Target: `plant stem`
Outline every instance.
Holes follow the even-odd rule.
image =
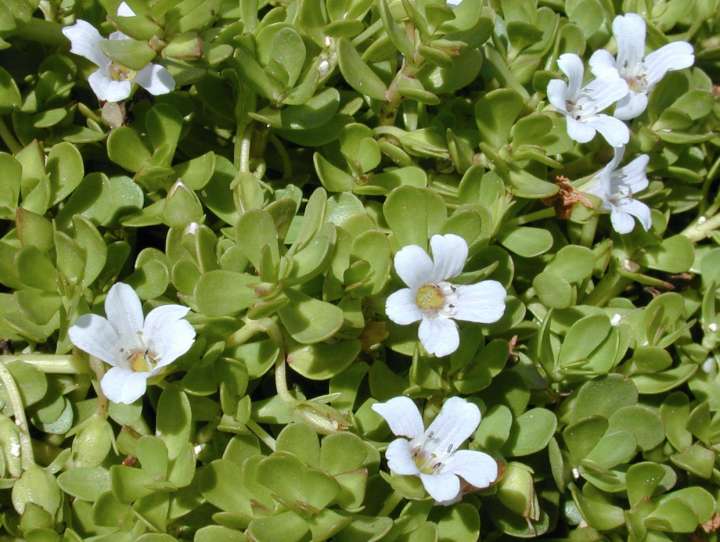
[[[72,355],[58,355],[38,353],[29,354],[0,355],[0,365],[14,361],[21,361],[46,374],[86,374],[90,372],[88,364]]]
[[[603,306],[607,304],[609,300],[618,295],[631,281],[625,277],[621,276],[614,268],[607,272],[607,273],[585,299],[584,303],[588,305]]]
[[[245,343],[255,335],[261,331],[262,331],[262,327],[258,325],[255,321],[249,320],[240,328],[231,335],[226,341],[226,346],[237,346]]]
[[[589,248],[592,247],[596,232],[599,219],[598,215],[593,215],[587,222],[582,225],[580,236],[580,241],[581,245]]]
[[[96,381],[94,387],[98,398],[97,409],[97,414],[104,418],[107,418],[109,403],[107,397],[105,396],[101,386],[101,381],[105,373],[105,370],[102,361],[92,356],[90,358],[90,365],[95,375]]]
[[[538,220],[554,217],[557,213],[553,207],[549,207],[547,208],[541,209],[515,218],[509,221],[508,221],[507,225],[519,226],[525,224]]]
[[[703,214],[680,233],[693,242],[698,242],[709,236],[714,230],[720,227],[720,214],[718,214],[707,219]]]
[[[275,366],[275,373],[274,371],[276,390],[283,401],[293,404],[297,402],[294,396],[290,392],[287,385],[286,368],[286,364],[284,352],[280,351],[278,354]]]
[[[0,117],[0,138],[12,154],[17,153],[23,148],[7,125],[4,118]]]
[[[246,427],[254,434],[272,451],[276,451],[276,442],[274,438],[261,427],[258,423],[251,419],[246,422]]]
[[[397,491],[393,491],[387,498],[384,503],[377,515],[380,517],[385,517],[390,515],[394,509],[395,509],[402,499],[402,497]]]
[[[18,427],[21,450],[21,454],[23,469],[26,469],[35,464],[28,423],[25,414],[24,407],[20,393],[15,381],[11,374],[5,365],[0,362],[0,379],[4,387],[14,414],[15,422]]]

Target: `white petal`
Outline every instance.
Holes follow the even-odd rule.
[[[455,7],[461,4],[463,0],[447,0],[447,5],[454,7]]]
[[[628,83],[623,79],[617,78],[605,78],[601,79],[595,79],[583,88],[580,102],[583,107],[583,116],[586,117],[588,112],[591,116],[604,110],[619,100],[625,97],[629,91]]]
[[[468,253],[468,246],[465,240],[460,236],[453,234],[447,234],[445,235],[433,235],[430,241],[434,264],[433,276],[435,281],[441,281],[449,279],[458,275],[462,272]]]
[[[130,95],[132,87],[130,81],[116,81],[110,78],[104,68],[100,68],[88,77],[88,82],[91,88],[99,100],[110,102],[119,102],[127,99]]]
[[[146,345],[158,358],[157,368],[163,367],[171,363],[190,349],[195,339],[195,331],[191,324],[184,318],[189,311],[188,307],[177,305],[163,305],[154,309],[148,314],[143,327],[143,336]]]
[[[423,485],[428,493],[436,502],[441,504],[450,502],[456,499],[460,492],[460,481],[456,475],[449,473],[440,473],[436,474],[420,474]]]
[[[128,369],[117,367],[113,367],[104,375],[101,381],[101,388],[108,399],[115,403],[131,404],[145,393],[149,374],[145,372],[134,372]]]
[[[613,147],[613,157],[606,167],[604,169],[609,177],[615,169],[616,170],[623,159],[625,151],[625,146],[620,146],[616,147]]]
[[[438,317],[436,318],[423,318],[419,327],[419,338],[424,348],[429,354],[441,357],[449,355],[456,351],[459,345],[459,335],[455,321],[446,318]]]
[[[614,36],[618,46],[617,65],[622,71],[626,68],[631,70],[640,64],[644,56],[646,32],[646,25],[644,20],[636,13],[629,13],[623,16],[621,15],[615,18],[612,25]]]
[[[416,290],[408,288],[404,288],[393,293],[387,298],[385,307],[388,318],[397,324],[402,325],[407,325],[420,320],[423,314],[416,304]]]
[[[132,287],[124,283],[116,283],[110,289],[105,300],[105,311],[108,319],[118,333],[125,346],[135,348],[144,348],[141,338],[143,327],[143,313],[140,300]]]
[[[388,447],[385,454],[389,469],[395,474],[404,475],[415,475],[419,474],[419,470],[413,458],[409,441],[403,438],[399,438],[391,442]]]
[[[613,117],[623,120],[631,120],[641,115],[646,110],[648,102],[647,94],[640,92],[629,91],[627,95],[624,98],[617,102]]]
[[[129,40],[133,39],[129,36],[119,31],[116,31],[111,33],[108,37],[108,39],[113,40]]]
[[[457,297],[455,319],[481,323],[492,323],[498,321],[505,312],[505,300],[507,293],[505,289],[498,281],[489,280],[471,285],[456,285],[456,293]]]
[[[432,281],[433,273],[433,262],[428,254],[419,245],[409,245],[400,249],[396,254],[394,260],[395,269],[398,275],[406,284],[412,288],[416,288]]]
[[[566,53],[559,56],[557,62],[558,66],[568,78],[568,95],[572,97],[577,95],[582,85],[584,74],[584,68],[583,63],[579,56],[573,53]]]
[[[620,78],[616,65],[614,57],[605,49],[601,49],[594,52],[589,60],[589,65],[593,74],[598,78]]]
[[[649,160],[649,156],[644,154],[638,156],[620,170],[625,185],[630,187],[633,194],[644,190],[649,184],[646,174],[646,170]]]
[[[635,221],[631,215],[621,210],[616,205],[611,212],[611,223],[613,228],[617,233],[624,234],[630,233],[634,229]]]
[[[572,139],[580,143],[586,143],[590,141],[594,138],[596,131],[593,127],[589,126],[583,122],[580,122],[574,119],[570,116],[566,116],[566,124],[568,136]]]
[[[646,204],[640,201],[632,199],[627,199],[621,203],[617,208],[621,211],[637,218],[643,228],[647,231],[652,227],[651,210]]]
[[[62,29],[62,33],[70,40],[71,46],[70,51],[89,60],[98,66],[102,67],[107,66],[110,62],[109,58],[103,53],[100,47],[103,38],[95,27],[84,20],[78,19],[74,25],[68,26]]]
[[[688,43],[683,41],[678,41],[670,43],[651,53],[646,57],[644,62],[646,67],[648,84],[651,86],[660,81],[668,71],[683,69],[692,66],[694,62],[693,46]]]
[[[118,6],[116,13],[117,16],[124,17],[132,17],[136,15],[130,6],[123,0]]]
[[[429,452],[435,452],[439,455],[453,453],[466,440],[474,433],[480,423],[481,415],[479,408],[474,404],[460,397],[451,397],[445,401],[442,408],[425,433],[424,441],[422,445],[423,449]]]
[[[92,314],[84,314],[68,329],[68,334],[71,341],[76,347],[101,360],[115,366],[118,362],[120,354],[120,339],[114,327],[104,318],[100,316]]]
[[[586,120],[585,124],[598,131],[612,147],[620,147],[625,145],[629,142],[630,133],[627,125],[620,120],[605,114],[600,114]]]
[[[175,90],[175,81],[173,77],[167,69],[157,64],[148,64],[137,73],[134,82],[145,89],[151,94],[156,96],[166,94]]]
[[[555,109],[561,112],[567,112],[567,102],[568,88],[566,83],[559,79],[554,79],[549,81],[546,93],[549,101]]]
[[[443,462],[443,467],[441,472],[450,472],[459,476],[476,488],[486,488],[496,480],[498,476],[498,464],[492,457],[485,453],[477,451],[465,450],[458,450],[449,458]]]
[[[409,397],[403,396],[399,396],[382,403],[376,403],[372,405],[371,409],[384,418],[392,432],[397,436],[403,436],[412,439],[422,438],[424,431],[424,426],[420,412],[416,405]]]

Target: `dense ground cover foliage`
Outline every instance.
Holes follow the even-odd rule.
[[[720,0],[3,0],[0,4],[0,523],[3,540],[54,541],[341,542],[465,542],[539,537],[560,540],[715,540],[720,526],[720,375],[718,297],[720,278]]]

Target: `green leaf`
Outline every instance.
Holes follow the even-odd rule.
[[[438,195],[430,190],[408,186],[401,186],[392,191],[387,197],[383,206],[383,213],[395,236],[399,247],[411,244],[426,247],[429,237],[438,232],[446,217],[446,208],[444,203]]]
[[[283,325],[294,340],[302,344],[314,344],[327,340],[337,332],[343,324],[344,318],[343,311],[335,305],[309,297],[295,290],[286,290],[286,294],[290,302],[279,310],[278,314]]]
[[[557,420],[555,416],[551,411],[541,408],[536,408],[527,411],[518,417],[513,425],[508,442],[506,444],[504,449],[510,457],[518,457],[533,454],[545,448],[554,434],[557,427]]]
[[[155,56],[155,52],[146,42],[142,42],[131,39],[109,39],[100,41],[100,48],[108,57],[122,65],[133,70],[137,71],[145,67]]]
[[[350,41],[344,38],[337,39],[337,49],[338,61],[341,73],[350,86],[354,88],[357,92],[375,99],[384,101],[386,97],[387,88],[385,84],[362,59]]]
[[[254,286],[259,280],[248,274],[222,270],[213,270],[202,275],[195,285],[194,296],[200,312],[210,316],[218,316],[234,314],[250,306],[257,298]]]

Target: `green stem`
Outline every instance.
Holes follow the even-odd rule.
[[[709,200],[710,189],[715,178],[720,171],[720,157],[718,157],[713,164],[707,174],[703,184],[702,191],[703,198],[700,203],[701,214],[706,214],[710,210],[706,208],[707,203]],[[716,200],[713,204],[713,206],[717,204],[717,197]],[[714,214],[715,211],[711,211],[710,214]]]
[[[258,424],[253,420],[251,419],[246,422],[246,427],[254,434],[272,451],[276,451],[276,442],[274,438],[268,433]]]
[[[274,371],[276,390],[283,401],[293,404],[297,402],[296,398],[291,394],[287,385],[286,364],[284,352],[279,352],[275,365],[275,373]]]
[[[238,134],[238,140],[236,140],[236,159],[237,166],[240,172],[249,173],[250,171],[250,157],[252,133],[252,125],[248,125],[243,129],[242,134]]]
[[[720,227],[720,214],[707,218],[704,215],[699,217],[691,224],[680,233],[685,236],[692,242],[697,242],[702,240],[709,236],[713,231]]]
[[[289,155],[283,143],[276,135],[271,133],[269,137],[269,141],[273,146],[278,154],[279,158],[280,158],[283,170],[283,179],[290,179],[292,176],[292,163]]]
[[[594,215],[586,222],[582,226],[580,234],[580,245],[587,247],[592,247],[596,232],[599,219],[598,215]]]
[[[397,491],[393,491],[384,502],[382,507],[377,515],[380,517],[388,517],[401,501],[402,497]]]
[[[23,148],[7,125],[4,119],[0,117],[0,138],[12,154],[16,154]]]
[[[22,400],[15,381],[11,374],[5,365],[0,362],[0,379],[5,389],[12,410],[14,414],[15,422],[18,427],[20,441],[23,469],[26,469],[35,464],[31,438]]]
[[[226,346],[237,346],[243,344],[264,329],[253,320],[249,320],[240,328],[229,337],[226,341]]]
[[[583,304],[598,306],[604,306],[613,298],[620,294],[631,281],[625,277],[621,276],[614,268],[607,272],[607,273],[585,299]]]
[[[549,207],[542,209],[515,218],[509,221],[508,221],[507,225],[519,226],[525,224],[538,220],[554,217],[557,213],[553,207]]]
[[[102,390],[101,381],[105,373],[105,369],[102,361],[92,356],[90,358],[90,366],[95,374],[96,380],[94,386],[98,400],[97,407],[97,414],[103,418],[107,418],[109,403],[107,398]]]
[[[32,354],[0,355],[0,365],[14,361],[21,361],[46,374],[86,374],[90,372],[88,364],[72,355],[57,355],[49,354],[36,353]]]

